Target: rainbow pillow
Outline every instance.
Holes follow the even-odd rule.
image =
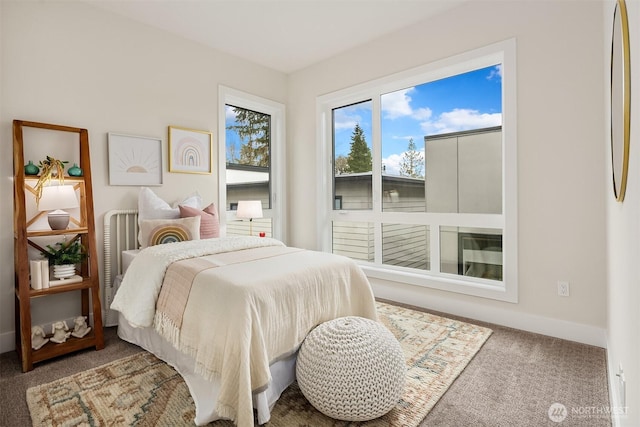
[[[142,221],[140,229],[140,242],[142,248],[161,244],[200,239],[200,216],[179,219],[164,219],[146,220]]]

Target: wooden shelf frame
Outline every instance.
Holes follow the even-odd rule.
[[[98,350],[104,348],[104,343],[95,227],[88,133],[87,129],[28,121],[14,120],[13,125],[14,208],[14,260],[15,282],[15,324],[16,348],[21,360],[23,373],[32,370],[35,363],[93,346]],[[26,127],[77,134],[80,154],[79,166],[83,171],[83,177],[64,177],[65,184],[73,185],[79,196],[80,216],[71,220],[71,228],[64,230],[30,230],[30,228],[43,214],[39,213],[27,219],[26,196],[35,196],[32,182],[38,177],[26,177],[24,171],[24,139],[23,130]],[[80,338],[70,337],[66,342],[59,344],[49,342],[41,349],[33,350],[31,339],[31,299],[73,291],[79,291],[81,300],[81,315],[88,318],[93,312],[93,323],[91,332],[87,336]],[[28,247],[32,247],[40,251],[43,249],[32,238],[62,236],[73,239],[79,239],[86,249],[88,257],[80,266],[78,274],[84,279],[80,282],[59,285],[39,290],[32,289],[30,285]]]

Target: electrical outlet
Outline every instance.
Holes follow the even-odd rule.
[[[565,281],[559,281],[557,282],[558,290],[558,295],[561,296],[567,297],[570,295],[570,291],[569,282]]]

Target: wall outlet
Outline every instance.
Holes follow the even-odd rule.
[[[561,296],[568,297],[570,294],[570,289],[569,282],[565,281],[559,281],[557,282],[558,290],[558,295]]]

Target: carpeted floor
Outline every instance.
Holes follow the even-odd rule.
[[[390,411],[375,420],[364,422],[339,422],[320,413],[308,402],[295,384],[289,387],[272,409],[269,427],[287,427],[311,424],[315,427],[417,427],[470,361],[491,334],[491,329],[395,305],[378,302],[377,307],[380,320],[399,341],[407,371],[402,396]],[[179,374],[149,353],[142,352],[99,367],[28,389],[27,399],[32,419],[36,424],[65,426],[94,421],[96,425],[109,425],[116,420],[117,425],[190,426],[195,416],[195,406],[186,386]],[[212,427],[234,426],[229,422],[215,422]]]
[[[546,426],[611,426],[611,418],[603,414],[609,407],[605,353],[603,349],[479,322],[471,321],[476,324],[490,327],[494,332],[467,367],[426,417],[421,426]],[[114,328],[106,328],[105,332],[106,348],[101,351],[86,350],[73,355],[38,364],[34,370],[23,374],[15,351],[0,355],[0,426],[13,427],[30,426],[31,422],[25,396],[28,388],[83,371],[138,352],[139,348],[118,339]],[[565,406],[567,415],[562,423],[552,422],[549,416],[550,407],[557,408],[559,403]]]

